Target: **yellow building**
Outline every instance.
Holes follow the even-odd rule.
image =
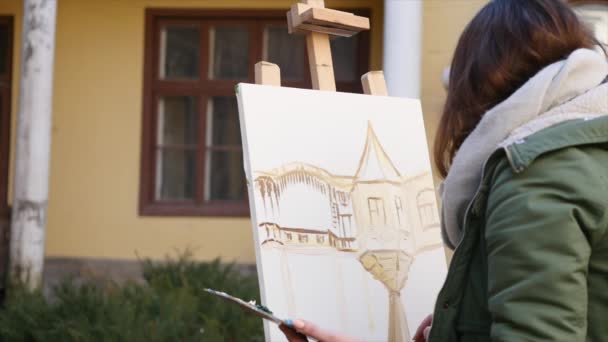
[[[61,0],[57,6],[50,173],[46,245],[46,258],[134,260],[138,257],[162,258],[176,250],[193,249],[196,259],[207,260],[217,257],[245,264],[255,263],[251,228],[245,200],[241,153],[235,102],[232,98],[236,81],[253,81],[253,64],[263,58],[281,65],[284,86],[308,87],[310,83],[303,39],[286,35],[284,15],[292,0]],[[460,33],[470,19],[487,0],[424,0],[421,4],[421,66],[419,87],[429,138],[433,137],[445,94],[442,77]],[[23,15],[23,0],[1,0],[0,5],[0,201],[0,228],[6,231],[14,172],[16,126],[18,105]],[[327,7],[349,10],[371,18],[371,31],[352,38],[333,41],[334,59],[338,88],[344,91],[360,91],[359,78],[365,71],[383,69],[383,36],[386,0],[326,0]]]

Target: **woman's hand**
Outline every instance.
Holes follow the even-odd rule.
[[[279,327],[287,338],[289,342],[303,342],[307,341],[305,337],[297,334],[296,331],[304,335],[311,337],[320,342],[358,342],[357,339],[344,335],[338,334],[322,329],[315,325],[307,321],[297,320],[293,324],[293,329],[283,324]]]
[[[421,323],[418,328],[413,338],[414,342],[425,342],[427,341],[431,326],[433,317],[432,315],[428,315]]]

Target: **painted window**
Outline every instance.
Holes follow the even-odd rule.
[[[340,217],[340,226],[342,234],[343,237],[350,237],[353,235],[352,232],[352,214],[341,214]]]
[[[368,200],[368,208],[369,212],[370,224],[373,227],[378,225],[382,225],[386,224],[386,216],[384,206],[384,202],[382,198],[374,197],[369,197]]]
[[[418,193],[417,198],[417,205],[421,224],[423,229],[429,229],[439,227],[439,219],[438,212],[436,204],[435,194],[432,189],[424,189]]]
[[[402,204],[401,197],[397,196],[396,195],[394,199],[395,203],[395,211],[396,209],[397,218],[399,226],[401,226],[403,225],[402,220],[405,220],[403,206]]]
[[[213,11],[148,9],[146,15],[145,58],[140,213],[144,215],[198,215],[245,216],[249,214],[246,198],[246,184],[243,169],[242,148],[234,86],[239,82],[254,82],[254,64],[263,59],[280,65],[283,85],[290,87],[311,88],[304,36],[287,34],[284,11]],[[338,91],[361,92],[360,76],[369,69],[369,33],[365,32],[350,38],[342,38],[331,41]],[[369,17],[369,12],[354,11]]]

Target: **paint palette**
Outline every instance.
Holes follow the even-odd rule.
[[[224,292],[214,290],[210,289],[205,289],[206,292],[214,295],[224,299],[230,302],[235,303],[247,312],[275,323],[278,325],[282,325],[283,324],[287,325],[285,321],[274,316],[271,311],[264,307],[255,303],[255,301],[247,302],[239,298],[230,295]]]
[[[255,301],[247,302],[239,298],[230,295],[224,292],[214,290],[210,289],[203,289],[208,293],[212,294],[232,303],[239,305],[243,310],[249,313],[275,323],[280,326],[283,325],[289,327],[293,329],[290,324],[286,321],[276,317],[272,313],[269,309],[261,305],[256,304]],[[306,336],[297,332],[295,333],[300,337],[302,341],[308,341]]]

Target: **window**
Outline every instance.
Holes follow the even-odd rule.
[[[308,235],[304,234],[298,234],[298,239],[300,243],[308,243]]]
[[[377,197],[369,197],[368,200],[368,207],[370,220],[370,224],[372,227],[380,225],[386,224],[386,217],[384,209],[384,203],[382,199]]]
[[[11,57],[12,47],[12,17],[0,17],[0,76],[4,82],[8,78],[11,65],[10,61],[12,56]]]
[[[417,198],[417,203],[420,220],[423,230],[439,227],[439,222],[438,211],[436,205],[435,192],[431,189],[424,189],[418,193]]]
[[[325,242],[325,237],[321,235],[317,235],[316,237],[317,243],[323,245]]]
[[[12,54],[13,32],[13,22],[12,17],[8,17],[0,16],[0,236],[0,240],[3,240],[4,233],[2,227],[8,227],[9,209],[7,199],[8,185],[10,130],[10,112],[11,92]],[[0,241],[0,250],[6,250],[5,241]]]
[[[249,214],[246,191],[240,130],[234,87],[239,82],[254,82],[254,64],[263,59],[280,65],[283,86],[309,88],[311,84],[304,37],[287,34],[285,11],[214,11],[149,9],[146,13],[145,57],[140,200],[140,214],[145,215],[180,215],[245,216]],[[331,44],[338,91],[361,92],[360,76],[369,69],[369,33],[365,32],[350,38],[333,39]],[[354,11],[361,15],[370,16],[363,11]]]

